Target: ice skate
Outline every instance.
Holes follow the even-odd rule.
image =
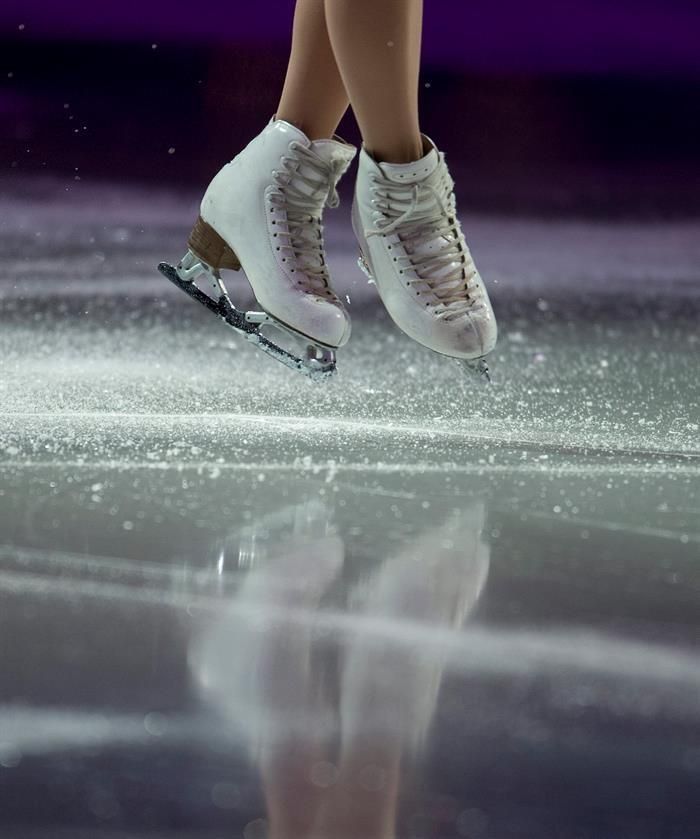
[[[363,148],[360,154],[358,177],[352,214],[353,226],[360,248],[359,266],[375,283],[388,312],[396,324],[414,340],[439,353],[452,357],[485,380],[491,380],[485,357],[496,344],[497,326],[487,291],[471,257],[456,214],[454,187],[444,156],[427,137],[423,137],[427,154],[419,160],[408,164],[377,163]]]
[[[227,323],[269,355],[312,378],[321,380],[335,373],[335,350],[345,344],[351,334],[348,314],[331,287],[323,247],[322,215],[324,208],[338,206],[337,184],[353,159],[357,149],[338,138],[310,141],[302,131],[282,120],[272,119],[261,133],[213,178],[201,202],[200,214],[189,238],[187,253],[176,267],[161,262],[158,269],[178,287],[224,319]],[[221,269],[243,270],[263,311],[242,311],[233,304],[221,275]],[[301,354],[282,346],[263,333],[270,326],[294,343],[303,345]]]

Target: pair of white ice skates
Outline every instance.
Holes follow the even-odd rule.
[[[349,340],[351,328],[349,315],[332,287],[324,254],[322,216],[325,208],[338,206],[337,184],[354,159],[357,150],[337,137],[312,141],[292,124],[273,118],[262,132],[212,179],[201,203],[200,214],[189,238],[189,251],[176,267],[163,263],[158,268],[169,279],[273,357],[313,378],[324,378],[335,372],[335,351]],[[497,329],[488,294],[472,260],[457,218],[452,180],[443,156],[428,138],[424,136],[425,156],[410,164],[378,163],[362,148],[351,220],[360,248],[359,265],[374,283],[391,318],[406,334],[432,350],[457,359],[484,378],[489,378],[484,357],[496,344]],[[222,268],[244,271],[263,312],[245,312],[233,306],[221,277]],[[306,347],[300,356],[284,348],[263,333],[268,324],[300,342]],[[199,277],[213,284],[214,296],[195,284]]]

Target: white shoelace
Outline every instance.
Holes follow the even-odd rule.
[[[336,208],[339,202],[336,186],[343,168],[342,160],[329,164],[310,149],[300,144],[293,143],[290,150],[296,152],[297,157],[282,157],[280,170],[273,173],[278,189],[273,195],[278,206],[286,209],[287,225],[280,225],[276,235],[279,241],[278,248],[286,254],[282,256],[283,261],[294,260],[298,264],[289,270],[296,275],[298,284],[308,292],[337,299],[329,284],[329,276],[324,254],[322,212],[325,207]],[[289,163],[301,162],[295,169],[289,169]]]
[[[444,154],[440,152],[440,161],[434,172],[419,183],[402,184],[372,175],[377,208],[388,221],[364,232],[366,236],[383,235],[396,232],[406,252],[406,257],[396,256],[400,272],[413,269],[418,277],[406,279],[408,283],[424,289],[416,294],[427,294],[437,317],[451,320],[474,308],[478,301],[477,273],[456,215],[454,184],[444,161]],[[409,264],[402,263],[405,258]]]

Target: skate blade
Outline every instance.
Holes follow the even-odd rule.
[[[457,363],[465,370],[470,377],[474,377],[483,384],[487,385],[492,383],[491,375],[489,366],[484,357],[473,359],[456,359]]]
[[[360,269],[367,277],[370,284],[376,284],[370,268],[368,263],[361,250],[359,256],[357,260],[357,264]]]
[[[326,381],[336,373],[335,350],[315,343],[281,323],[267,313],[238,310],[232,303],[221,277],[189,251],[177,267],[161,261],[158,267],[159,272],[189,296],[217,315],[231,327],[264,352],[286,366],[299,372],[314,381]],[[305,344],[304,355],[296,355],[268,338],[261,330],[268,325]],[[204,275],[212,284],[216,297],[212,297],[195,284],[195,279]]]

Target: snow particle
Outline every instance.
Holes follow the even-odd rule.
[[[144,728],[151,736],[160,737],[164,734],[167,728],[167,720],[165,716],[158,712],[148,712],[144,718]]]
[[[0,766],[7,768],[14,768],[18,766],[22,759],[22,753],[14,744],[7,742],[0,742]]]

